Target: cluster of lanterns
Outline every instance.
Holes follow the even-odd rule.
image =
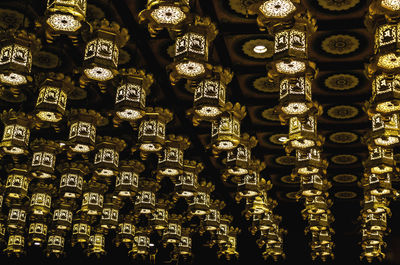
[[[300,190],[296,197],[304,201],[305,208],[302,212],[303,216],[309,223],[305,231],[311,233],[311,255],[313,259],[319,257],[323,260],[333,256],[332,251],[334,245],[331,238],[333,231],[331,224],[333,217],[330,210],[331,202],[328,198],[328,190],[331,185],[328,181],[326,175],[327,161],[321,158],[321,148],[324,138],[317,133],[317,118],[322,112],[321,106],[312,101],[311,84],[316,75],[317,70],[314,63],[308,60],[309,38],[316,29],[315,20],[299,1],[283,0],[268,0],[253,4],[249,7],[249,12],[258,15],[257,20],[261,30],[267,30],[269,34],[274,35],[274,53],[272,62],[268,66],[268,76],[271,81],[279,85],[279,105],[275,108],[283,125],[289,124],[289,133],[287,138],[283,140],[285,149],[288,154],[295,152],[296,156],[295,168],[292,173],[292,177],[300,179]]]
[[[400,22],[398,15],[400,8],[398,1],[372,1],[365,22],[367,27],[374,35],[375,42],[374,53],[366,67],[367,76],[372,82],[372,95],[370,99],[365,105],[365,109],[372,123],[372,130],[363,138],[368,146],[369,156],[364,163],[364,173],[360,185],[364,191],[361,214],[362,226],[361,230],[362,238],[361,244],[362,250],[361,259],[365,258],[368,262],[372,262],[374,258],[381,260],[385,258],[383,250],[386,244],[383,238],[389,231],[387,224],[387,219],[391,214],[389,207],[390,201],[399,195],[392,187],[391,180],[398,170],[393,156],[395,147],[399,145],[399,134],[400,126],[399,117],[400,109],[398,104],[399,100],[400,79],[398,74],[399,68],[398,62],[399,58],[398,52],[399,36],[398,26]]]

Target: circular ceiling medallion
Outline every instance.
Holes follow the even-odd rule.
[[[334,74],[325,79],[324,83],[326,87],[327,87],[334,90],[348,90],[353,88],[358,85],[359,81],[359,80],[356,76],[348,74]]]
[[[331,161],[336,164],[345,165],[352,164],[356,162],[357,162],[358,158],[356,156],[348,154],[343,154],[339,155],[336,155],[331,158]]]
[[[59,63],[59,59],[58,56],[50,52],[44,51],[40,51],[33,55],[33,57],[32,64],[37,67],[47,69],[51,69],[57,67]]]
[[[275,160],[276,163],[282,165],[294,165],[296,160],[297,159],[293,156],[279,156],[281,157],[277,157]]]
[[[361,1],[359,0],[318,0],[318,4],[325,9],[332,11],[342,11],[347,10],[353,7],[359,3]]]
[[[333,195],[337,198],[342,199],[352,199],[357,197],[357,193],[356,193],[352,191],[339,191],[341,192],[337,192]]]
[[[339,174],[335,176],[334,175],[333,180],[338,183],[342,183],[344,184],[356,182],[358,178],[357,177],[357,176],[350,174]]]
[[[0,9],[0,28],[6,29],[17,28],[18,28],[24,23],[24,27],[30,26],[29,25],[29,21],[24,14],[21,13],[17,11],[8,9]],[[25,24],[24,21],[24,19],[25,20]]]
[[[262,113],[263,114],[261,114],[264,119],[272,121],[280,121],[279,116],[279,115],[274,112],[274,108],[267,108],[269,109],[265,109]]]
[[[275,135],[271,135],[268,139],[271,143],[278,145],[282,145],[283,143],[282,139],[284,138],[287,139],[287,134],[273,134]]]
[[[297,192],[290,192],[286,193],[286,197],[289,199],[296,200],[298,199],[296,198]]]
[[[247,16],[248,14],[247,10],[250,5],[255,3],[258,1],[256,0],[229,0],[229,5],[232,10],[239,14]]]
[[[299,184],[300,182],[300,177],[298,176],[292,177],[291,175],[287,175],[282,177],[281,176],[281,180],[283,183],[292,184]]]
[[[358,139],[358,135],[354,133],[350,132],[337,132],[330,135],[329,138],[332,142],[342,144],[346,144],[354,142]]]
[[[327,115],[332,118],[337,119],[343,120],[344,119],[350,119],[356,117],[360,111],[355,107],[347,105],[339,105],[337,106],[332,107],[327,111]]]
[[[128,63],[131,59],[130,54],[126,51],[121,49],[119,53],[118,64],[124,64]]]
[[[358,49],[359,45],[359,40],[353,36],[340,34],[338,35],[332,35],[326,38],[322,41],[322,49],[326,52],[330,54],[337,55],[344,55],[353,52]]]
[[[249,40],[244,43],[242,47],[242,51],[248,56],[253,58],[260,59],[271,58],[274,53],[274,43],[275,42],[264,39],[252,39],[254,40]]]
[[[269,81],[267,77],[259,77],[253,81],[253,85],[255,89],[262,92],[273,93],[279,92],[279,87],[276,83]]]

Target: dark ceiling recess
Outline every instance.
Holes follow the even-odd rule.
[[[174,41],[165,30],[151,38],[146,23],[139,23],[139,13],[146,8],[146,0],[88,0],[86,21],[105,19],[116,22],[129,32],[130,38],[120,50],[118,69],[137,68],[153,75],[153,80],[146,98],[146,106],[166,108],[170,110],[172,120],[166,125],[166,134],[185,135],[192,144],[184,151],[185,159],[201,162],[205,167],[199,175],[199,181],[211,182],[215,188],[211,193],[212,199],[222,201],[226,204],[220,214],[233,216],[231,226],[239,229],[236,249],[239,255],[228,260],[223,256],[217,257],[221,250],[218,245],[209,246],[210,233],[199,234],[200,217],[185,220],[183,226],[192,230],[192,257],[188,260],[179,259],[180,264],[263,264],[267,263],[286,264],[320,264],[320,260],[311,261],[310,235],[303,232],[308,223],[302,217],[303,203],[296,201],[296,193],[300,188],[299,179],[290,177],[294,165],[295,155],[287,156],[280,140],[288,135],[288,127],[282,125],[273,110],[279,102],[279,88],[268,82],[266,65],[272,61],[274,36],[259,30],[255,15],[248,14],[246,6],[263,1],[257,0],[190,0],[190,13],[209,17],[219,31],[209,50],[209,63],[231,69],[233,77],[226,90],[227,101],[245,106],[247,114],[241,122],[241,132],[257,137],[258,143],[252,150],[252,157],[266,163],[259,176],[273,184],[267,195],[278,202],[273,213],[282,217],[279,227],[287,231],[283,236],[283,248],[286,258],[275,261],[271,258],[263,259],[264,249],[257,246],[258,234],[254,235],[249,231],[253,222],[245,217],[246,200],[236,201],[237,186],[223,180],[225,151],[216,157],[211,148],[211,126],[204,121],[195,127],[187,111],[193,107],[193,94],[190,86],[181,80],[172,86],[167,66],[173,62]],[[311,37],[308,57],[315,62],[319,71],[312,83],[312,97],[323,107],[323,113],[318,119],[318,133],[325,137],[322,155],[328,162],[327,178],[332,184],[328,196],[333,202],[331,210],[335,220],[331,225],[335,232],[332,237],[334,258],[324,264],[365,264],[359,258],[361,253],[360,214],[363,192],[358,183],[364,173],[363,161],[368,158],[368,149],[361,139],[371,128],[371,123],[363,109],[364,103],[371,97],[371,83],[364,74],[365,65],[373,54],[374,40],[364,25],[364,19],[371,1],[359,0],[305,0],[301,3],[316,18],[318,29]],[[95,109],[104,119],[98,119],[97,136],[111,136],[124,141],[126,145],[120,153],[119,160],[139,160],[145,167],[139,178],[157,180],[156,174],[158,161],[155,154],[145,155],[137,149],[139,123],[130,123],[115,119],[115,100],[117,88],[124,79],[118,77],[106,82],[92,82],[83,77],[85,45],[90,36],[88,24],[82,25],[81,33],[76,39],[65,36],[56,37],[49,43],[43,26],[47,0],[0,0],[0,31],[24,28],[42,41],[33,57],[31,76],[33,80],[18,90],[6,85],[1,85],[0,112],[12,110],[33,114],[41,83],[53,73],[64,73],[72,78],[73,88],[69,91],[67,109]],[[45,256],[46,243],[29,246],[29,234],[27,228],[25,248],[27,253],[18,258],[1,253],[0,262],[14,264],[73,264],[150,263],[138,257],[134,258],[122,243],[118,248],[114,243],[118,229],[111,229],[105,236],[105,255],[98,258],[92,254],[89,258],[79,244],[71,247],[71,232],[66,232],[65,255],[59,258]],[[36,127],[31,129],[29,154],[16,157],[3,152],[0,163],[1,181],[1,192],[11,193],[5,188],[11,165],[20,164],[20,168],[30,164],[35,147],[34,139],[41,138],[56,142],[56,149],[60,148],[59,143],[67,143],[70,125],[75,113],[70,110],[57,127],[47,126],[32,120]],[[386,237],[386,258],[381,264],[400,264],[400,228],[396,224],[400,222],[400,204],[394,200],[390,206],[393,215],[388,222],[391,232]],[[170,209],[170,218],[175,214],[187,215],[188,203],[182,198],[176,199],[173,180],[162,178],[156,196],[175,203]],[[164,248],[162,233],[141,231],[149,236],[152,244],[151,251],[157,249],[155,264],[178,264],[171,243]],[[71,167],[69,154],[64,146],[57,155],[55,178],[43,181],[44,185],[54,184],[53,203],[49,215],[50,220],[58,201],[60,180],[66,168]],[[97,178],[93,164],[95,154],[102,146],[97,145],[95,150],[79,158],[89,165],[85,179]],[[7,225],[7,216],[16,203],[5,195],[0,221]],[[127,216],[134,207],[135,200],[125,199],[119,216]],[[26,227],[37,220],[28,199],[24,198],[28,214]],[[34,175],[28,193],[29,199],[41,187]],[[137,227],[149,227],[149,220],[141,215],[134,220]],[[115,175],[110,182],[101,183],[108,194],[114,193]],[[8,227],[0,249],[7,249],[7,239],[13,228]],[[77,199],[74,215],[79,216],[82,202]],[[393,188],[398,189],[400,179],[396,175],[392,180]],[[256,45],[268,48],[263,52],[255,52]],[[90,221],[97,225],[101,217],[98,216]],[[91,184],[83,189],[96,189]],[[106,202],[114,202],[111,197],[106,197]],[[396,151],[393,159],[400,160]],[[0,133],[6,127],[1,123]],[[108,141],[98,137],[96,141]],[[79,112],[75,117],[85,115]],[[134,164],[138,172],[139,164]],[[71,161],[79,160],[74,156]]]

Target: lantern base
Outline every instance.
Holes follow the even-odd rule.
[[[217,107],[209,106],[204,106],[198,109],[195,109],[195,112],[198,116],[206,118],[212,118],[216,117],[221,114],[221,110]]]
[[[62,115],[54,112],[48,111],[40,111],[35,115],[41,120],[47,122],[54,122],[52,123],[58,122],[62,119]]]
[[[131,109],[126,109],[122,111],[117,111],[116,114],[119,118],[123,120],[132,121],[137,120],[143,117],[143,112],[137,110]]]
[[[70,148],[73,152],[80,153],[87,153],[91,151],[91,148],[87,145],[81,144],[77,144],[75,145],[70,147]]]
[[[80,22],[74,16],[65,14],[52,14],[46,21],[46,22],[54,31],[59,32],[73,33],[75,32],[82,26]]]
[[[26,84],[27,82],[27,78],[23,75],[15,73],[10,73],[8,74],[0,74],[0,82],[9,85],[14,85],[14,86]]]
[[[114,76],[113,72],[109,69],[103,68],[104,67],[93,66],[95,67],[85,69],[84,72],[87,78],[89,78],[89,79],[102,82],[103,81],[107,81],[113,78]]]

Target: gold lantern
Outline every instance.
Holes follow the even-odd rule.
[[[175,183],[175,192],[176,196],[181,197],[191,197],[195,195],[197,191],[198,185],[198,175],[204,168],[203,164],[201,163],[197,163],[196,161],[184,160],[183,167],[183,173],[176,178]]]
[[[400,9],[400,5],[398,1],[396,0],[373,0],[370,5],[369,7],[368,18],[374,18],[374,16],[385,15],[386,19],[390,21],[398,17],[398,12]]]
[[[234,177],[249,173],[251,170],[251,162],[255,162],[251,160],[251,149],[257,145],[257,138],[246,133],[241,136],[240,142],[237,147],[227,152],[226,160],[224,160],[226,167],[222,176],[225,182],[229,175]]]
[[[103,209],[100,221],[100,227],[106,230],[104,231],[116,229],[118,227],[119,217],[119,212],[122,207],[122,202],[117,196],[116,198],[111,194],[106,194],[105,196]]]
[[[182,228],[182,237],[181,235],[180,241],[177,247],[177,254],[184,257],[184,259],[188,258],[188,257],[192,256],[192,239],[190,236],[190,229],[186,228]]]
[[[154,211],[151,216],[150,221],[151,227],[155,230],[160,232],[166,229],[168,226],[169,215],[168,210],[173,206],[172,202],[162,199],[157,199],[156,206]]]
[[[300,197],[307,197],[311,196],[311,197],[324,194],[331,186],[331,183],[323,176],[319,174],[311,174],[307,175],[301,175],[300,178],[300,190],[297,196]]]
[[[32,193],[30,203],[30,211],[33,216],[45,216],[49,214],[51,209],[52,197],[56,191],[55,187],[51,184],[47,184],[43,182],[38,182],[33,185],[31,183],[31,187]]]
[[[238,182],[237,189],[236,200],[239,201],[244,197],[245,198],[249,198],[254,197],[260,194],[264,191],[269,190],[272,186],[270,181],[265,181],[265,179],[260,176],[260,171],[265,168],[265,164],[261,163],[261,167],[249,173],[240,176],[240,181]]]
[[[229,227],[229,231],[228,236],[228,240],[227,242],[223,244],[219,244],[219,249],[216,256],[221,257],[223,254],[228,261],[233,257],[238,258],[239,254],[236,249],[237,245],[237,236],[240,231],[238,228]]]
[[[165,246],[168,244],[179,244],[181,239],[182,231],[182,221],[184,221],[184,218],[180,215],[174,214],[170,214],[168,218],[168,224],[165,230],[163,231],[162,240]]]
[[[134,258],[138,255],[145,257],[149,255],[150,253],[150,239],[149,237],[150,229],[145,227],[139,227],[141,228],[137,228],[134,239],[134,242],[132,248],[129,252]]]
[[[189,148],[190,142],[188,138],[184,136],[176,135],[167,135],[167,138],[161,154],[158,159],[157,172],[159,178],[166,177],[175,177],[183,172],[184,155],[184,151]]]
[[[108,179],[118,173],[119,159],[119,154],[126,146],[125,141],[115,137],[103,136],[97,136],[96,141],[96,145],[95,147],[97,151],[95,155],[93,164],[94,168],[95,177],[99,177],[101,179],[106,178],[106,182],[110,182],[112,179]]]
[[[27,197],[28,188],[31,180],[30,175],[28,175],[28,168],[26,164],[17,164],[11,165],[8,169],[8,174],[7,179],[5,185],[5,199],[7,203],[15,199],[20,200]]]
[[[71,241],[71,245],[73,246],[78,243],[82,246],[86,245],[88,243],[91,233],[90,217],[89,216],[85,214],[80,214],[82,215],[74,215],[73,220],[73,224]]]
[[[334,221],[334,219],[330,213],[330,211],[327,211],[329,212],[318,214],[309,214],[307,217],[308,221],[308,225],[305,230],[306,232],[311,231],[318,231],[325,230],[329,229],[330,223]]]
[[[139,128],[138,137],[138,144],[141,151],[142,156],[146,157],[148,153],[152,153],[159,152],[162,148],[165,142],[165,130],[166,124],[170,122],[173,118],[173,114],[167,109],[156,107],[146,107],[146,114],[141,121]]]
[[[195,215],[200,216],[206,215],[209,211],[211,201],[210,200],[210,194],[213,190],[214,192],[215,186],[210,182],[206,183],[208,182],[203,181],[199,185],[197,189],[196,194],[192,197],[189,200],[188,206],[189,216]]]
[[[120,70],[119,77],[119,85],[116,92],[115,105],[116,123],[118,119],[125,121],[135,121],[143,117],[145,113],[146,101],[146,97],[150,92],[150,87],[154,81],[152,74],[146,74],[143,70],[139,70],[132,68]]]
[[[73,214],[76,205],[75,201],[66,199],[59,199],[55,202],[54,209],[52,219],[52,225],[55,229],[59,230],[68,231],[72,228]]]
[[[85,182],[83,177],[89,173],[89,168],[87,163],[83,162],[67,162],[63,163],[58,166],[58,170],[61,174],[59,189],[59,193],[61,197],[67,198],[71,198],[75,199],[80,198]]]
[[[360,254],[360,259],[366,258],[367,261],[371,263],[372,262],[375,257],[376,259],[377,257],[378,261],[382,261],[387,256],[382,252],[381,247],[381,245],[379,244],[377,245],[367,245],[363,246],[363,251],[361,255]]]
[[[305,208],[302,211],[303,217],[306,217],[306,215],[311,214],[320,214],[328,211],[328,210],[332,204],[332,201],[327,199],[324,192],[323,192],[325,188],[326,187],[322,186],[321,194],[318,195],[304,196],[304,204]],[[316,190],[310,190],[310,191],[306,193],[320,193]]]
[[[230,225],[233,219],[233,217],[229,215],[222,215],[220,219],[220,222],[219,227],[217,230],[216,243],[220,244],[219,245],[227,243],[229,239],[229,233]]]
[[[62,120],[66,110],[68,95],[73,89],[74,85],[70,77],[66,76],[62,73],[49,73],[44,81],[40,85],[39,92],[36,103],[35,108],[35,114],[38,119],[43,123],[56,123]]]
[[[362,186],[365,193],[370,194],[370,195],[384,197],[382,196],[390,197],[397,194],[397,191],[392,188],[392,184],[391,181],[393,174],[394,173],[389,172],[381,174],[376,174],[367,172],[362,179],[360,183],[360,186]]]
[[[365,229],[361,229],[362,238],[362,242],[361,244],[362,246],[373,245],[385,245],[383,238],[384,233],[383,231],[375,230],[377,231],[372,231]]]
[[[89,181],[84,188],[83,196],[82,200],[81,211],[91,216],[94,215],[101,215],[102,213],[104,202],[104,193],[106,190],[106,185],[101,183],[90,181]]]
[[[213,153],[216,154],[222,151],[226,151],[231,150],[237,146],[240,142],[240,124],[241,120],[245,117],[246,113],[245,107],[243,107],[238,103],[233,104],[229,102],[224,107],[223,112],[216,121],[212,121],[211,136],[211,144],[213,149]]]
[[[98,113],[92,110],[80,109],[71,109],[69,116],[68,124],[70,128],[67,146],[69,147],[68,155],[70,158],[74,154],[85,154],[93,150],[96,138],[96,127],[105,123],[105,119]]]
[[[281,243],[276,243],[272,244],[266,243],[265,246],[265,251],[263,252],[263,256],[266,261],[269,258],[267,257],[272,257],[274,261],[278,261],[279,258],[283,258],[283,260],[286,256],[284,252],[283,251],[283,244]]]
[[[369,191],[365,191],[367,192],[364,192],[364,198],[361,202],[361,204],[363,208],[361,212],[363,216],[366,216],[366,214],[373,213],[385,212],[390,213],[389,202],[388,198],[386,196],[372,195]]]
[[[377,230],[382,231],[386,231],[387,227],[387,213],[385,212],[380,212],[378,213],[367,213],[363,218],[362,227],[368,230],[372,230],[373,231]]]
[[[133,215],[130,213],[121,218],[122,220],[118,225],[118,231],[116,236],[115,243],[117,247],[122,243],[123,243],[128,247],[132,247],[132,245],[134,241],[134,237],[136,228],[134,224],[135,219]]]
[[[105,237],[104,232],[102,228],[95,228],[92,235],[89,238],[87,251],[87,255],[89,256],[94,255],[99,258],[101,255],[105,255],[106,254],[105,247]]]
[[[328,243],[330,244],[321,244],[311,245],[311,256],[312,260],[315,260],[319,256],[324,263],[327,259],[328,258],[334,258],[334,253],[333,255],[332,251],[334,244],[332,243]]]
[[[191,22],[187,25],[182,36],[177,37],[175,41],[174,62],[168,65],[167,68],[170,72],[170,79],[172,84],[176,84],[182,77],[189,80],[197,80],[201,78],[211,76],[212,65],[208,63],[209,44],[214,40],[218,32],[214,23],[212,23],[210,18],[206,17],[195,16]]]
[[[376,146],[393,147],[399,143],[400,121],[398,113],[389,114],[384,116],[378,113],[372,116],[372,137],[367,138],[368,144],[372,144],[370,142],[372,139]]]
[[[119,173],[116,178],[115,187],[115,193],[120,197],[132,197],[137,193],[139,185],[139,174],[144,171],[145,167],[142,163],[136,160],[124,160],[120,162],[119,169]]]
[[[22,112],[16,112],[12,109],[8,110],[4,110],[1,115],[1,119],[4,124],[4,130],[2,139],[0,145],[6,154],[15,155],[20,155],[28,153],[28,149],[30,134],[30,130],[32,126],[32,120],[30,115]]]
[[[299,149],[296,150],[296,157],[295,168],[291,175],[295,176],[298,174],[305,175],[312,174],[316,174],[318,173],[323,175],[326,173],[326,169],[328,165],[327,161],[321,158],[321,149],[314,147],[305,150]]]
[[[65,232],[58,230],[50,230],[47,242],[46,252],[46,256],[50,256],[53,255],[58,258],[59,257],[65,254],[64,252],[65,242]]]
[[[160,184],[153,180],[148,179],[144,179],[139,182],[139,191],[136,196],[136,199],[134,203],[134,211],[136,216],[143,214],[147,215],[153,213],[155,208],[156,200],[155,194],[157,190],[161,187]]]
[[[33,34],[28,33],[24,30],[15,31],[15,30],[4,31],[1,37],[2,38],[0,53],[0,83],[7,85],[14,86],[24,85],[32,81],[32,77],[30,76],[32,64],[32,54],[40,49],[41,44],[39,39]]]
[[[200,120],[211,121],[216,119],[221,113],[221,109],[225,105],[226,95],[226,87],[228,83],[232,80],[233,74],[229,69],[224,69],[221,67],[215,67],[213,77],[201,79],[199,82],[194,82],[194,101],[193,105],[194,111],[194,119]]]
[[[226,206],[225,202],[217,200],[216,200],[211,201],[211,202],[209,211],[201,221],[201,228],[200,233],[204,232],[203,230],[207,231],[216,232],[219,228],[220,221],[221,217],[221,213],[219,212]]]
[[[21,231],[16,231],[9,235],[8,240],[7,246],[4,250],[4,251],[8,256],[15,255],[16,257],[20,257],[20,256],[25,254],[25,239],[23,230],[19,230]]]
[[[331,232],[328,228],[327,230],[317,231],[311,231],[312,243],[313,244],[319,244],[323,245],[328,244],[332,242],[331,236]]]
[[[373,76],[372,85],[372,100],[378,104],[377,110],[379,107],[379,103],[391,100],[399,101],[400,97],[400,74],[391,74],[381,73]]]
[[[92,26],[94,29],[90,36],[86,36],[88,40],[85,49],[83,62],[84,74],[81,79],[81,85],[85,85],[86,82],[90,80],[101,82],[107,81],[113,78],[117,73],[119,54],[119,49],[125,45],[129,39],[129,35],[127,29],[123,28],[121,29],[120,25],[114,22],[110,22],[105,19],[99,20],[92,21]]]
[[[146,9],[142,10],[139,14],[139,23],[146,23],[150,34],[154,38],[158,32],[164,29],[168,29],[168,31],[173,32],[180,32],[185,23],[190,17],[190,9],[189,0],[148,0],[147,2]]]
[[[47,238],[48,227],[46,223],[46,220],[36,220],[32,222],[31,222],[29,226],[28,233],[28,245],[41,246],[43,245]]]
[[[391,172],[393,172],[393,168],[394,168],[396,164],[393,157],[393,149],[380,146],[376,146],[372,145],[373,146],[369,146],[369,156],[367,160],[363,163],[366,171],[376,174],[381,174]]]
[[[26,206],[21,204],[15,204],[10,207],[8,214],[7,221],[7,226],[8,230],[13,230],[11,231],[17,230],[21,230],[25,229],[26,219],[27,217]]]
[[[307,26],[303,24],[299,23],[295,23],[293,27],[289,28],[277,29],[275,30],[274,39],[274,59],[287,58],[308,58],[308,39],[312,33],[307,31]]]
[[[51,43],[55,37],[61,34],[76,38],[75,36],[78,30],[82,27],[82,23],[85,21],[87,6],[87,0],[74,0],[70,1],[58,0],[48,0],[45,14],[46,24],[46,33],[47,41]]]
[[[51,178],[55,178],[54,174],[56,161],[56,156],[60,151],[60,145],[54,141],[37,138],[31,142],[30,146],[33,153],[31,165],[30,169],[31,173],[34,178],[44,179]]]

